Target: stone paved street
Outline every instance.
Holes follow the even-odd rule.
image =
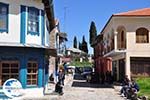
[[[118,95],[116,91],[113,88],[109,87],[111,88],[104,87],[106,86],[92,85],[88,83],[84,80],[73,80],[73,82],[71,82],[65,86],[64,90],[64,94],[63,96],[59,96],[59,100],[123,100],[123,98]]]
[[[81,79],[79,80],[72,79],[71,76],[66,77],[71,79],[66,80],[68,81],[64,87],[64,95],[61,96],[56,94],[51,95],[47,95],[40,99],[36,98],[36,99],[37,100],[123,100],[125,99],[119,96],[121,95],[118,95],[117,91],[116,91],[110,86],[94,85],[87,83],[86,80]],[[31,100],[35,100],[35,99],[29,99]]]

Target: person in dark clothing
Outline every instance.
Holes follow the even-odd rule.
[[[58,92],[59,94],[63,94],[63,90],[62,92],[63,87],[61,85],[59,81],[58,81],[55,87],[55,92]]]
[[[102,71],[101,76],[101,84],[104,84],[105,80],[105,75]]]
[[[62,69],[60,69],[58,75],[58,81],[55,87],[55,92],[57,92],[62,95],[63,93],[63,88],[65,77],[64,70]]]
[[[123,94],[124,94],[129,87],[130,85],[130,81],[127,75],[126,75],[122,83],[122,87],[120,91],[121,96]]]
[[[131,79],[132,83],[131,86],[133,91],[136,92],[138,92],[140,90],[139,85],[135,82],[136,81],[132,79],[132,81]]]
[[[129,81],[128,75],[126,75],[123,81],[123,87],[125,85],[129,85],[130,79]]]
[[[136,100],[137,100],[137,93],[140,89],[138,84],[132,79],[131,80],[131,84],[129,88],[127,89],[125,94],[127,98],[127,99]]]

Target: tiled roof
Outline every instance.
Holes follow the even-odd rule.
[[[119,16],[120,17],[125,16],[129,17],[142,16],[150,16],[150,8],[142,8],[144,9],[139,9],[125,12],[114,14],[109,18],[109,19],[100,33],[104,33],[103,32],[108,24],[112,18],[112,17]]]
[[[114,16],[150,16],[150,8],[142,8],[144,9],[139,9],[126,12],[125,12],[114,14]]]

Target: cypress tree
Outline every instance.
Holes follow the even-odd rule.
[[[78,49],[81,50],[82,50],[82,45],[79,41],[79,43],[78,47],[79,45]]]
[[[90,36],[89,40],[90,38],[89,42],[92,48],[92,45],[94,42],[97,35],[97,32],[96,27],[94,21],[92,21],[90,26],[90,30],[89,31],[90,35],[89,38]]]
[[[88,52],[87,41],[86,43],[85,38],[83,35],[82,42],[82,51],[86,52],[87,54]]]
[[[76,36],[74,37],[73,46],[75,48],[77,48],[77,40]]]

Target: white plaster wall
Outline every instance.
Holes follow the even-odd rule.
[[[44,38],[45,38],[44,42],[45,46],[48,46],[49,48],[50,44],[50,34],[47,28],[46,23],[49,23],[47,16],[45,16],[45,34]]]
[[[8,21],[8,33],[0,33],[0,43],[6,43],[4,42],[11,43],[15,43],[19,44],[20,42],[20,23],[21,25],[20,18],[20,5],[30,6],[35,7],[39,9],[44,9],[44,4],[43,6],[42,0],[0,0],[0,2],[2,2],[8,4],[9,4],[9,14],[8,18],[9,16]],[[37,36],[37,35],[34,36],[33,34],[33,36],[29,34],[27,36],[27,32],[26,35],[26,40],[25,40],[27,44],[32,44],[41,45],[41,35]]]
[[[4,42],[19,43],[20,41],[20,13],[19,15],[20,11],[19,13],[20,8],[18,3],[14,2],[11,1],[13,0],[0,0],[0,2],[3,2],[9,4],[9,8],[8,23],[8,33],[2,32],[4,33],[0,33],[0,42]]]
[[[45,38],[44,36],[45,40],[44,43],[45,41],[45,46],[50,46],[50,34],[47,29],[45,25]]]
[[[116,30],[119,25],[123,25],[125,27],[126,31],[126,37],[127,41],[126,39],[127,44],[126,53],[126,75],[130,75],[129,76],[131,75],[130,70],[130,57],[150,57],[150,43],[141,43],[136,43],[136,30],[141,27],[145,27],[146,28],[150,31],[150,25],[149,26],[150,21],[150,17],[139,17],[141,18],[135,17],[129,17],[131,18],[123,17],[116,17],[118,18],[114,18],[114,30],[115,28]],[[149,33],[149,42],[150,42],[150,32]]]
[[[34,35],[28,34],[26,36],[26,44],[38,45],[42,45],[42,44],[41,41],[42,43],[41,38],[41,33],[38,37],[38,35]]]
[[[150,21],[150,17],[142,17],[138,18],[136,17],[128,18],[125,17],[121,18],[116,18],[115,21],[115,28],[116,30],[119,25],[123,25],[126,29],[127,43],[127,53],[130,53],[130,56],[142,56],[140,57],[148,56],[150,57],[150,32],[149,33],[149,43],[136,43],[136,30],[141,27],[145,27],[146,28],[150,31],[150,24],[149,26]]]
[[[106,27],[105,28],[102,33],[103,35],[103,39],[107,39],[109,37],[107,37],[109,33],[110,36],[113,28],[112,24],[113,26],[113,20],[110,20]]]

